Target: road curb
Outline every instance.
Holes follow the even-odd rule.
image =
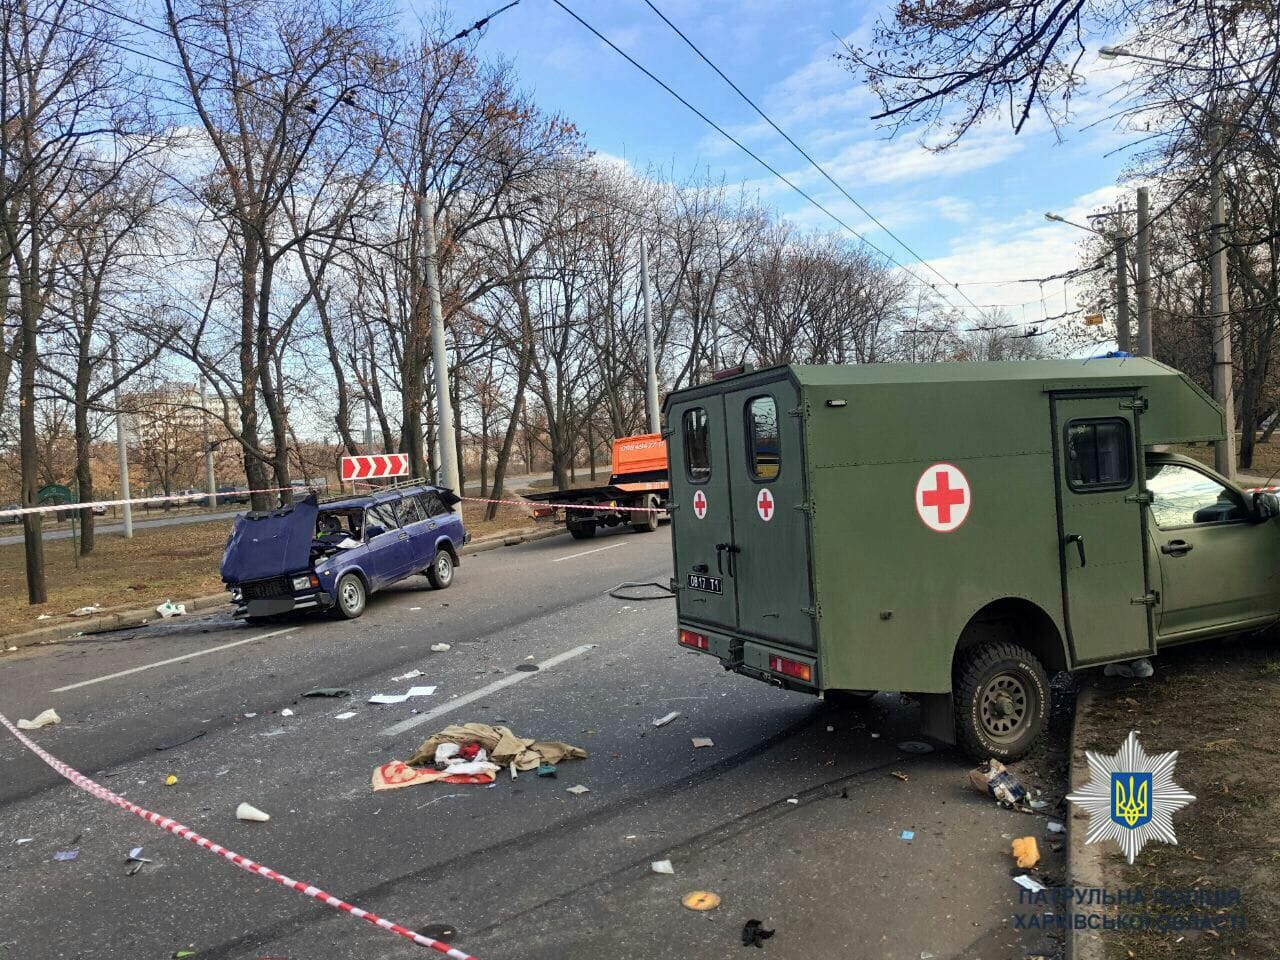
[[[1067,858],[1068,884],[1076,889],[1089,888],[1101,888],[1105,886],[1099,845],[1086,845],[1084,841],[1089,820],[1088,813],[1072,808],[1068,801],[1067,832],[1068,841]],[[1084,744],[1088,714],[1098,699],[1098,692],[1092,674],[1086,672],[1081,678],[1082,684],[1077,696],[1070,743],[1069,792],[1085,786],[1090,778]],[[1105,960],[1105,948],[1100,930],[1080,930],[1073,927],[1068,927],[1068,957],[1072,960]]]
[[[142,626],[159,618],[154,606],[110,611],[48,626],[5,637],[0,642],[0,657],[6,647],[25,647],[74,637]],[[545,539],[566,533],[566,527],[559,526],[549,529],[532,527],[511,531],[477,540],[463,546],[459,552],[462,557],[508,546]],[[175,604],[184,604],[189,614],[229,603],[226,591],[217,594],[174,600]]]

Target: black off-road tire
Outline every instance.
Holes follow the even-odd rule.
[[[597,528],[595,520],[586,520],[588,521],[567,522],[566,525],[572,537],[578,540],[584,540],[594,538]]]
[[[451,552],[447,549],[441,547],[437,552],[430,567],[425,571],[428,581],[433,588],[439,590],[446,589],[453,583],[455,564]]]
[[[657,496],[648,496],[642,505],[654,512],[636,513],[631,514],[631,529],[637,533],[647,533],[656,532],[659,525],[659,516],[656,510],[658,506]]]
[[[1025,755],[1039,737],[1049,712],[1050,693],[1047,675],[1039,660],[1022,646],[1008,642],[986,641],[964,651],[956,668],[954,684],[954,706],[957,743],[963,751],[975,760],[997,759],[1003,762],[1014,761]]]
[[[349,620],[357,618],[363,614],[367,604],[368,592],[362,579],[356,573],[346,573],[338,580],[335,589],[336,600],[333,609],[340,618]]]

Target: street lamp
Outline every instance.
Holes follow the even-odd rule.
[[[1047,221],[1064,223],[1090,233],[1110,239],[1113,245],[1115,255],[1117,314],[1117,346],[1121,352],[1132,352],[1128,296],[1127,257],[1125,248],[1126,238],[1118,228],[1112,233],[1108,234],[1094,228],[1077,223],[1054,213],[1047,212],[1043,215]],[[1110,211],[1105,213],[1089,215],[1089,219],[1098,219],[1120,215],[1120,211]]]

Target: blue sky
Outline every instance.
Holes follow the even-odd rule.
[[[1009,310],[1014,319],[1031,321],[1075,305],[1073,290],[1056,281],[1042,290],[1036,285],[998,285],[998,281],[1051,274],[1078,263],[1077,230],[1042,219],[1047,209],[1078,219],[1100,204],[1131,193],[1115,188],[1124,155],[1104,156],[1125,143],[1108,121],[1085,129],[1102,115],[1106,91],[1117,71],[1089,54],[1084,65],[1096,75],[1079,100],[1079,116],[1061,142],[1042,122],[1015,138],[1006,123],[994,121],[969,133],[959,147],[938,156],[921,148],[918,132],[905,132],[892,140],[869,119],[878,101],[832,57],[840,37],[865,40],[885,4],[748,0],[655,0],[655,4],[855,197],[951,280],[979,284],[963,288],[976,303],[1023,304]],[[580,126],[591,149],[626,160],[639,171],[655,166],[679,178],[703,169],[759,190],[761,199],[803,225],[830,228],[833,222],[727,142],[548,0],[525,0],[493,22],[479,45],[482,53],[508,57],[542,108],[561,112]],[[640,0],[564,0],[581,16],[854,226],[905,264],[911,259],[829,185],[771,130]],[[457,22],[469,22],[499,5],[492,0],[453,0],[450,7]]]

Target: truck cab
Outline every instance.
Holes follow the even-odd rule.
[[[672,393],[666,404],[679,643],[717,657],[727,669],[786,688],[832,697],[893,690],[919,698],[925,732],[981,758],[1016,759],[1035,741],[1050,707],[1049,674],[1157,654],[1163,646],[1258,629],[1280,619],[1280,511],[1272,494],[1244,490],[1194,460],[1166,452],[1167,445],[1216,440],[1224,430],[1221,410],[1186,376],[1153,360],[1128,359],[781,367],[739,374]]]

